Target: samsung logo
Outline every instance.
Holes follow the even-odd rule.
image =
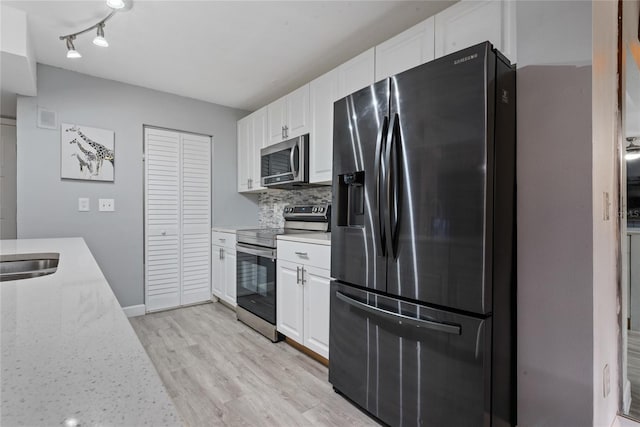
[[[460,58],[454,61],[454,65],[456,65],[460,63],[466,62],[470,60],[474,59],[478,57],[478,55],[477,53],[475,54]]]

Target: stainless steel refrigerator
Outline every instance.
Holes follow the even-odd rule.
[[[487,42],[416,67],[347,96],[334,104],[333,189],[331,292],[329,379],[336,390],[377,418],[393,426],[486,426],[515,425],[515,102],[515,68]]]

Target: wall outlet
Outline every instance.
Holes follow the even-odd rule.
[[[88,198],[78,198],[78,211],[82,212],[86,212],[90,211],[90,199]]]
[[[610,391],[610,371],[609,366],[607,363],[604,367],[603,372],[603,394],[605,398],[609,395]]]
[[[106,212],[111,212],[115,211],[115,206],[114,199],[99,199],[99,211]]]

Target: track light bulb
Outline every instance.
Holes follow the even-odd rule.
[[[66,40],[66,45],[68,50],[66,58],[73,59],[81,58],[82,56],[75,48],[73,44],[73,38],[71,37],[67,37]]]
[[[121,9],[125,7],[125,4],[123,0],[106,0],[107,6],[113,9]]]
[[[102,47],[108,47],[109,45],[108,41],[104,38],[104,24],[102,24],[97,27],[97,34],[95,38],[93,40],[93,44]]]

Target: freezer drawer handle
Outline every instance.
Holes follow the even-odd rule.
[[[451,334],[460,335],[461,333],[461,329],[460,325],[456,325],[448,324],[415,318],[374,307],[351,298],[345,295],[340,292],[336,292],[336,297],[340,300],[354,307],[386,319],[410,325],[421,328],[426,328]]]

